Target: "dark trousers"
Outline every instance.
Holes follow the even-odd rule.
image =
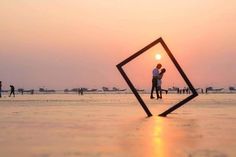
[[[15,96],[15,91],[11,91],[9,96],[10,98],[12,94],[14,98]]]
[[[152,98],[153,96],[153,92],[155,88],[156,92],[157,98],[159,98],[159,97],[157,83],[157,78],[154,78],[153,76],[152,83],[151,96]]]

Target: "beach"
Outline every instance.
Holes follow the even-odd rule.
[[[192,101],[165,118],[154,116],[147,118],[144,112],[132,94],[89,94],[82,96],[74,94],[47,94],[43,95],[18,95],[14,98],[3,97],[0,101],[0,157],[73,157],[77,156],[94,157],[142,157],[144,156],[151,157],[236,157],[236,129],[235,125],[236,121],[236,99],[235,94],[217,94],[201,95]],[[150,100],[148,94],[141,95],[153,114],[156,115],[165,109],[187,96],[174,94],[163,95],[163,100]]]
[[[180,1],[159,1],[155,0],[145,1],[128,0],[124,1],[115,0],[58,0],[54,1],[42,0],[0,0],[0,60],[0,157],[236,157],[236,19],[236,0],[224,1],[220,0]]]

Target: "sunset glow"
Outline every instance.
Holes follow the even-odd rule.
[[[157,60],[161,60],[162,57],[159,53],[155,55],[155,59]]]
[[[44,157],[79,156],[92,157],[96,156],[107,157],[197,157],[201,156],[236,157],[236,124],[236,93],[236,0],[174,0],[170,1],[152,0],[20,0],[0,0],[0,129],[0,157]]]

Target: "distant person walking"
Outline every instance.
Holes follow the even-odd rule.
[[[150,98],[153,99],[155,98],[153,95],[154,88],[156,91],[157,99],[159,99],[159,97],[160,97],[158,93],[158,89],[157,85],[159,76],[159,71],[162,66],[161,64],[157,64],[156,68],[154,70],[153,68],[152,75],[152,86]]]
[[[14,98],[15,96],[15,87],[12,85],[10,85],[10,93],[9,97],[11,97],[12,94]]]
[[[2,82],[0,80],[0,99],[2,96]]]

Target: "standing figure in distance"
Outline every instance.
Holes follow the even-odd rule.
[[[15,96],[15,87],[12,85],[10,85],[10,93],[9,97],[11,97],[12,94],[14,98]]]
[[[83,95],[83,88],[80,89],[80,94]]]
[[[0,99],[2,96],[2,82],[0,80]]]
[[[161,64],[157,64],[156,68],[154,70],[153,68],[152,75],[152,86],[150,98],[152,99],[156,98],[153,96],[153,92],[155,88],[156,90],[157,99],[159,99],[158,89],[157,84],[159,76],[159,69],[163,66]]]

